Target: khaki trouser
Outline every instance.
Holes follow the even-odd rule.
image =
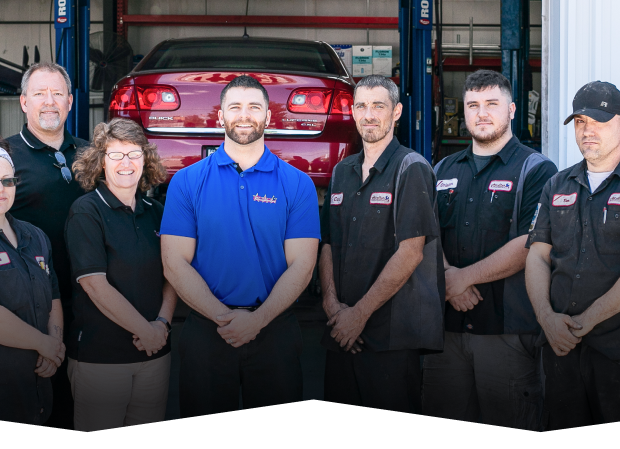
[[[166,355],[151,361],[127,364],[99,364],[79,362],[69,357],[68,374],[75,405],[74,414],[74,422],[75,430],[84,431],[92,431],[155,422],[164,420],[167,400],[170,370],[171,354]]]

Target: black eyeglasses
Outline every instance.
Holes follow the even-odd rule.
[[[10,178],[4,178],[0,180],[0,183],[5,187],[14,187],[16,186],[18,182],[18,178],[17,177],[14,177]]]
[[[70,170],[66,164],[66,159],[61,151],[55,151],[54,156],[58,164],[53,164],[58,168],[60,168],[63,179],[68,183],[70,183],[72,179],[72,175]]]

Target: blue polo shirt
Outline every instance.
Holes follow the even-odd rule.
[[[321,238],[316,190],[309,176],[278,158],[265,146],[264,153],[256,165],[241,173],[235,168],[235,162],[226,154],[223,143],[214,154],[203,160],[179,171],[172,179],[168,190],[160,233],[196,239],[196,250],[192,265],[203,278],[214,295],[225,304],[231,306],[258,306],[268,297],[276,282],[287,268],[284,247],[284,240],[299,238]]]

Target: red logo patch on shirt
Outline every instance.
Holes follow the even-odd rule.
[[[553,196],[552,205],[555,207],[566,207],[575,204],[577,198],[577,194],[576,192],[572,194],[556,194]]]
[[[275,204],[277,200],[277,198],[275,198],[275,196],[270,197],[272,198],[268,198],[265,194],[262,198],[258,193],[255,195],[253,195],[253,200],[257,202],[268,203]]]
[[[11,261],[7,253],[5,252],[0,252],[0,266],[9,264]]]
[[[342,204],[343,200],[343,193],[336,193],[331,195],[331,199],[330,204],[336,206],[338,206]]]
[[[609,198],[607,205],[620,205],[620,193],[613,193]]]
[[[490,182],[488,189],[490,191],[502,191],[509,192],[511,191],[513,186],[513,182],[512,181],[500,180],[494,180]]]
[[[370,204],[377,205],[388,205],[392,203],[392,195],[391,193],[383,192],[376,192],[371,194],[370,200]]]

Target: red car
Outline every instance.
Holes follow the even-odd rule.
[[[117,83],[111,95],[110,118],[119,117],[129,118],[140,124],[150,142],[157,144],[160,155],[170,175],[182,168],[194,163],[214,152],[224,140],[224,130],[219,123],[216,112],[220,109],[220,94],[225,85],[238,75],[246,74],[255,78],[264,85],[270,97],[271,123],[265,130],[266,144],[272,152],[288,163],[305,172],[313,179],[321,202],[334,166],[345,157],[359,151],[361,144],[352,115],[354,81],[331,46],[323,42],[299,40],[264,38],[192,38],[166,40],[155,47],[136,67],[131,73]],[[160,193],[165,194],[165,185]]]

